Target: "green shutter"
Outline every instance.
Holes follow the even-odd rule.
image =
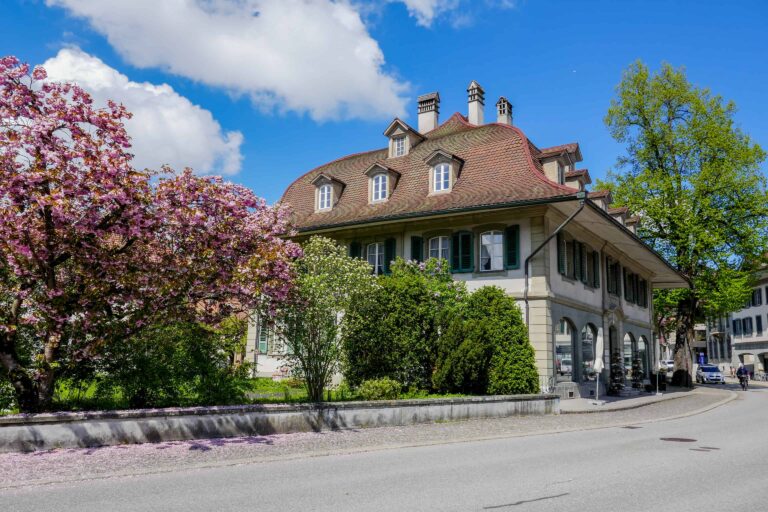
[[[356,258],[360,258],[362,255],[362,247],[360,242],[359,242],[354,241],[350,243],[349,252],[350,257]]]
[[[564,238],[562,233],[557,233],[557,250],[558,268],[558,272],[562,275],[566,275],[566,251]]]
[[[472,272],[474,263],[472,232],[459,232],[452,235],[451,254],[451,263],[452,271],[456,273],[467,272]]]
[[[600,259],[598,251],[593,251],[592,254],[593,271],[592,275],[593,279],[592,285],[595,289],[600,287]]]
[[[396,251],[396,240],[393,238],[389,238],[385,240],[384,257],[384,273],[386,274],[390,273],[390,268],[391,262],[395,259]]]
[[[424,242],[422,237],[412,236],[411,239],[411,260],[415,261],[420,262],[424,261]]]
[[[587,267],[588,263],[587,252],[587,248],[585,244],[580,244],[581,252],[580,262],[581,264],[581,279],[582,283],[587,284],[588,282],[588,274]]]
[[[580,242],[574,241],[572,242],[573,250],[573,256],[574,254],[573,263],[574,266],[573,277],[576,280],[582,280],[582,260],[581,262],[582,253],[581,249],[582,245]]]
[[[507,269],[518,269],[520,266],[520,259],[519,238],[520,234],[519,225],[514,225],[512,226],[508,226],[505,230],[505,255],[506,263],[505,265]]]

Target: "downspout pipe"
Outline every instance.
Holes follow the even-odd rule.
[[[524,265],[525,282],[524,287],[525,318],[526,328],[529,329],[529,303],[528,299],[529,285],[529,281],[530,271],[529,273],[530,262],[535,255],[542,249],[555,237],[561,232],[563,228],[569,224],[583,209],[585,205],[586,193],[582,191],[576,194],[576,197],[579,201],[579,207],[562,223],[538,246],[537,246],[525,260]]]

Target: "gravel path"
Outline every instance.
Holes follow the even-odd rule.
[[[44,452],[0,454],[0,489],[109,477],[163,472],[200,467],[260,463],[291,458],[313,457],[337,453],[351,453],[420,445],[448,443],[504,437],[547,434],[565,431],[612,427],[673,418],[712,407],[733,395],[726,391],[700,388],[681,397],[632,409],[591,414],[573,414],[554,416],[533,416],[478,420],[399,427],[388,427],[315,433],[303,433],[120,446],[86,449],[67,449]]]

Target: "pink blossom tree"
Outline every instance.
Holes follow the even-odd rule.
[[[49,407],[62,365],[75,365],[95,356],[102,345],[119,336],[129,336],[149,324],[165,319],[202,321],[215,324],[234,313],[255,309],[262,303],[284,300],[292,286],[291,260],[300,255],[299,247],[282,237],[291,233],[286,209],[269,206],[248,189],[213,177],[197,177],[188,169],[178,174],[166,168],[158,175],[131,167],[130,140],[122,122],[131,116],[122,106],[111,102],[104,109],[94,108],[91,97],[76,85],[47,82],[43,68],[31,69],[13,57],[0,58],[0,368],[8,374],[22,411],[38,411]]]

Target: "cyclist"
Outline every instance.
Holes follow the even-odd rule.
[[[740,384],[743,390],[746,391],[748,387],[749,373],[747,369],[741,363],[736,373]]]

